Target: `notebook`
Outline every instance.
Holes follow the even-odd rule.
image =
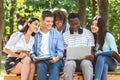
[[[49,60],[53,59],[53,57],[49,55],[43,55],[35,57],[35,59],[40,60]]]
[[[79,60],[85,58],[85,56],[92,54],[91,53],[91,46],[78,46],[74,47],[67,47],[66,51],[67,49],[66,54],[66,59],[69,60]]]

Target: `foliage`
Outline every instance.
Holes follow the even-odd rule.
[[[34,11],[33,6],[32,5],[28,5],[26,1],[24,0],[17,0],[15,4],[17,4],[12,6],[11,3],[12,0],[11,1],[7,0],[5,0],[4,4],[5,12],[5,33],[3,33],[8,35],[11,34],[10,31],[10,25],[9,27],[10,22],[9,19],[11,18],[10,13],[11,8],[14,7],[15,7],[15,9],[13,19],[14,22],[13,23],[14,26],[13,31],[14,32],[18,30],[18,25],[23,25],[27,18],[28,19],[30,17],[34,17],[32,16],[39,18],[40,12],[41,12],[39,8],[38,11]]]
[[[76,8],[76,4],[78,1],[79,0],[74,1],[76,0],[68,0],[70,1],[66,0],[16,0],[16,2],[13,6],[12,3],[13,0],[5,0],[4,4],[5,12],[5,33],[3,33],[8,35],[11,34],[10,31],[10,23],[9,19],[11,18],[13,18],[13,22],[14,20],[13,25],[14,25],[13,32],[17,31],[18,27],[18,25],[23,25],[23,24],[26,20],[27,19],[30,17],[35,17],[40,18],[41,13],[40,15],[40,13],[44,10],[49,10],[55,8],[61,8],[61,9],[63,8],[67,10],[69,12],[73,12],[78,11],[78,8]],[[10,15],[10,11],[12,8],[13,7],[15,8],[14,12],[14,16],[12,17]],[[78,7],[78,4],[77,5]]]
[[[69,15],[70,12],[78,12],[78,7],[79,3],[78,1],[80,0],[16,0],[16,4],[13,6],[11,5],[11,1],[13,0],[4,0],[5,14],[5,20],[4,18],[5,26],[5,33],[3,34],[10,34],[10,30],[8,29],[10,29],[9,25],[10,11],[12,7],[15,7],[14,20],[13,26],[14,25],[13,31],[16,31],[18,27],[16,27],[20,24],[24,25],[23,24],[27,18],[28,19],[30,17],[36,17],[40,19],[41,12],[44,10],[52,10],[56,8],[62,9],[66,9]],[[118,0],[109,0],[109,29],[115,37],[116,41],[119,41],[120,39],[120,31],[119,27],[120,23],[119,20],[120,22],[120,16],[119,18],[120,14],[119,15],[120,11],[120,5],[119,7],[120,1]],[[87,16],[86,25],[88,29],[90,27],[90,23],[92,16],[92,10],[93,12],[92,8],[93,4],[92,6],[92,0],[88,0],[87,8],[86,9],[87,13],[86,18]],[[98,16],[98,7],[96,3],[97,10],[96,13]]]
[[[120,39],[120,31],[119,26],[120,28],[120,21],[119,23],[120,19],[120,13],[119,15],[120,11],[120,5],[119,7],[120,1],[118,0],[110,0],[110,4],[109,9],[110,11],[109,12],[110,16],[109,14],[110,21],[109,25],[110,23],[109,28],[109,29],[115,37],[116,41],[119,41]]]

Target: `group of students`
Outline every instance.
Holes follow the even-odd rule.
[[[49,11],[44,11],[42,12],[41,21],[39,22],[39,19],[35,18],[30,18],[25,24],[21,30],[16,32],[12,34],[6,45],[4,49],[4,52],[8,54],[8,56],[5,63],[5,68],[8,74],[9,73],[21,74],[21,80],[33,80],[35,72],[36,72],[38,76],[38,80],[59,80],[59,73],[62,68],[63,68],[64,76],[64,80],[72,80],[75,70],[82,71],[84,78],[84,80],[107,80],[107,72],[110,70],[115,70],[117,66],[120,61],[120,59],[114,37],[113,38],[112,34],[107,31],[107,27],[102,17],[100,16],[95,16],[92,20],[91,26],[90,27],[91,31],[83,27],[80,23],[79,14],[77,13],[70,13],[68,16],[68,22],[67,24],[66,17],[66,13],[60,10],[57,10],[53,12]],[[65,54],[65,52],[64,54],[66,48],[70,46],[82,46],[91,46],[91,55],[85,56],[85,58],[80,60],[66,60],[65,57],[63,62],[63,58]],[[36,57],[39,56],[45,56],[43,55],[48,55],[52,56],[52,59],[48,60],[49,59],[43,60],[37,60]],[[38,29],[39,24],[40,23],[41,23],[40,29],[39,27]],[[49,77],[47,74],[48,70],[49,72]]]

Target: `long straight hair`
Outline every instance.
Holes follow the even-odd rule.
[[[107,31],[108,33],[107,29],[107,25],[105,23],[104,19],[100,16],[95,16],[92,21],[96,21],[95,20],[97,21],[97,25],[99,29],[98,34],[97,36],[94,32],[93,34],[95,38],[95,43],[96,45],[96,40],[97,40],[99,45],[99,49],[97,50],[102,50],[102,48],[104,44],[106,33]]]

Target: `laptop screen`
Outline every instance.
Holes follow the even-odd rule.
[[[84,57],[91,54],[91,46],[76,46],[74,47],[67,47],[66,59],[80,60],[81,59],[86,58]]]

